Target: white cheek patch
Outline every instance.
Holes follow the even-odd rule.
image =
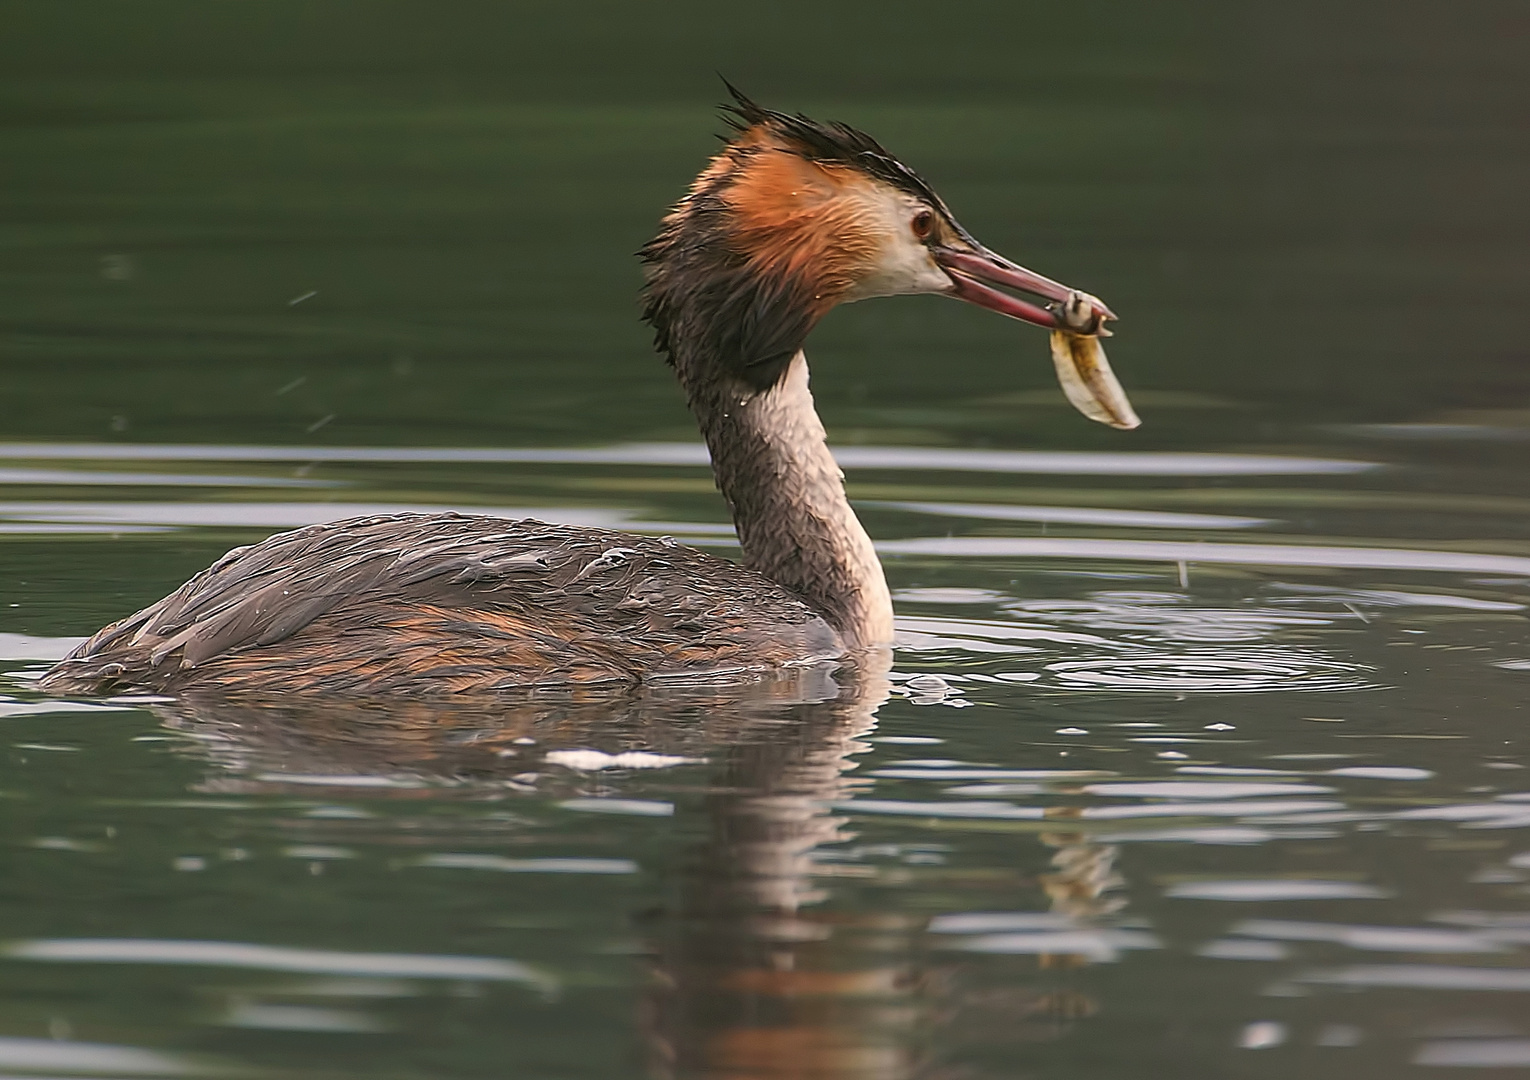
[[[861,196],[863,208],[862,222],[871,234],[879,238],[876,261],[870,272],[862,276],[846,294],[842,303],[878,296],[949,292],[953,286],[950,278],[935,262],[926,246],[914,236],[909,223],[922,207],[915,200],[901,193],[873,187]]]

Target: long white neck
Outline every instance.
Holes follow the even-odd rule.
[[[892,642],[894,613],[882,569],[870,539],[846,499],[842,475],[827,446],[825,431],[814,406],[805,356],[799,350],[781,381],[768,390],[741,398],[716,386],[691,388],[691,404],[710,450],[717,483],[729,503],[747,567],[766,575],[817,608],[840,633],[849,649]]]

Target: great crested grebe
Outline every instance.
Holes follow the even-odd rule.
[[[765,110],[730,88],[732,134],[639,254],[645,265],[644,311],[699,423],[743,550],[744,566],[663,539],[489,516],[400,514],[350,519],[299,529],[230,552],[163,600],[98,632],[50,670],[40,684],[49,692],[318,691],[341,694],[450,693],[729,674],[835,657],[893,641],[893,611],[881,565],[849,503],[809,390],[803,339],[834,305],[875,296],[926,293],[952,296],[1053,330],[1053,357],[1068,397],[1087,415],[1122,428],[1137,424],[1097,345],[1110,311],[1097,300],[1009,262],[974,241],[925,182],[868,136],[850,127]],[[1039,307],[989,286],[1027,291],[1049,302]]]

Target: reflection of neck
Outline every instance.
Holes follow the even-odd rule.
[[[805,356],[799,350],[778,383],[766,391],[745,395],[729,381],[689,380],[686,390],[711,454],[716,482],[728,501],[748,568],[765,574],[818,609],[841,634],[849,648],[888,643],[892,640],[892,607],[882,570],[871,542],[845,497],[843,478],[827,446],[825,431],[813,405]]]
[[[771,738],[732,747],[716,783],[725,794],[708,801],[716,848],[707,860],[712,902],[728,908],[789,914],[825,898],[813,880],[815,848],[846,840],[843,820],[827,808],[851,795],[844,774],[853,767],[849,756],[868,747],[856,740],[873,727],[875,711],[886,698],[886,650],[876,650],[859,669],[840,673],[847,683],[840,701],[802,708],[802,716]]]
[[[913,1075],[911,1033],[920,1028],[907,1019],[918,981],[908,977],[907,955],[892,943],[901,928],[898,917],[881,912],[871,918],[880,946],[868,951],[854,915],[843,910],[821,914],[810,906],[827,898],[814,849],[850,838],[830,806],[849,797],[846,773],[887,692],[888,651],[869,650],[857,667],[836,673],[845,686],[838,700],[783,709],[769,734],[723,749],[705,801],[707,833],[680,882],[680,912],[655,952],[655,989],[648,998],[647,1033],[655,1075],[668,1078],[813,1078],[819,1080],[903,1080]]]

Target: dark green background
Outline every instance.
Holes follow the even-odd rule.
[[[636,316],[634,251],[712,148],[719,71],[768,104],[863,125],[930,178],[976,235],[1014,258],[1106,297],[1124,317],[1112,356],[1130,389],[1214,393],[1293,419],[1407,419],[1444,406],[1499,405],[1530,390],[1517,314],[1527,294],[1530,81],[1523,76],[1523,5],[1337,4],[698,3],[98,2],[0,2],[0,364],[0,438],[499,444],[689,435],[689,424]],[[841,440],[911,437],[969,443],[1112,442],[1049,410],[1023,425],[931,421],[933,410],[1049,386],[1044,343],[1021,327],[934,298],[845,308],[823,326],[812,348],[819,395]],[[1203,420],[1158,414],[1136,445],[1194,443]]]

